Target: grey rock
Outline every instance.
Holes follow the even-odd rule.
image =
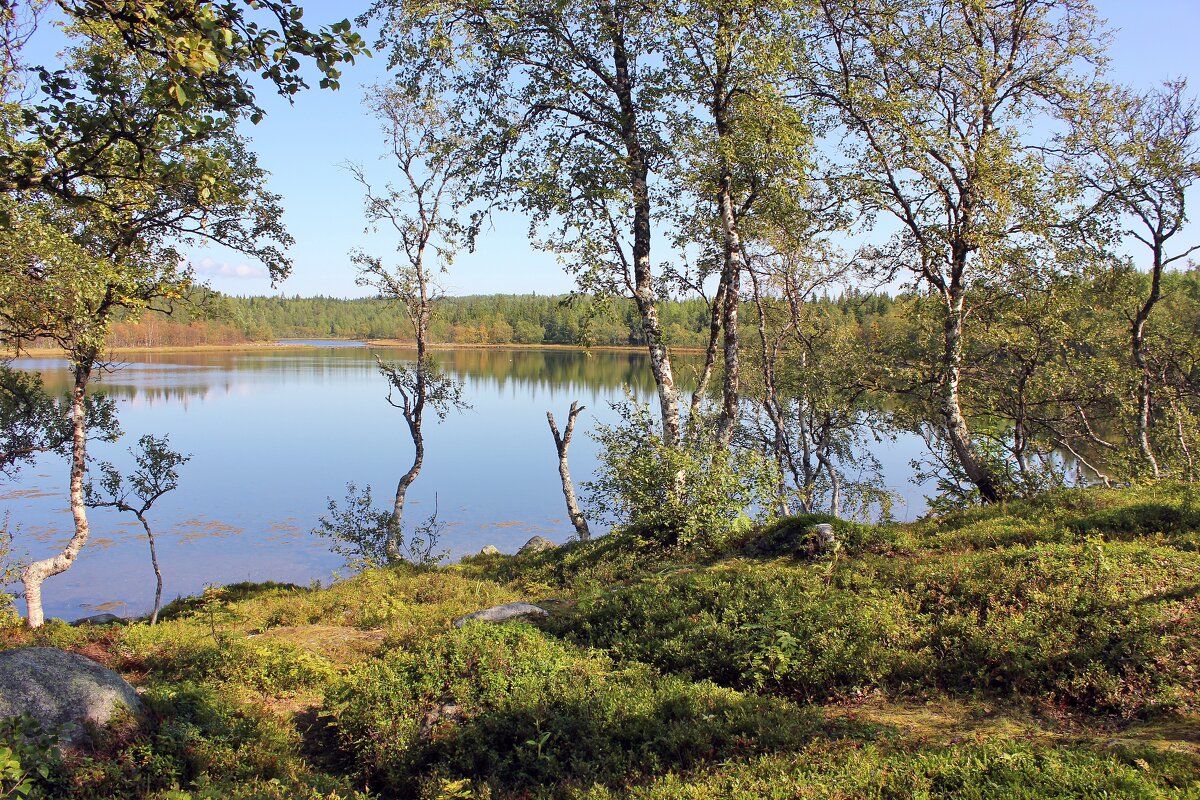
[[[91,625],[103,625],[115,623],[122,623],[126,620],[118,616],[108,612],[85,617],[75,620],[70,624],[74,626]]]
[[[474,621],[498,623],[511,619],[529,616],[549,616],[548,611],[535,605],[522,602],[515,602],[493,607],[466,615],[454,620],[453,624],[457,629],[470,622]]]
[[[439,724],[444,722],[457,723],[463,720],[465,714],[460,705],[451,702],[443,703],[432,709],[423,716],[419,733],[420,738],[427,741],[432,738],[432,734]]]
[[[488,544],[481,549],[480,554],[485,555],[495,555],[500,554],[501,551],[494,545]]]
[[[30,714],[46,729],[62,728],[64,737],[76,745],[88,739],[85,723],[98,726],[107,724],[118,709],[123,707],[136,714],[141,714],[142,704],[134,688],[115,672],[81,655],[47,647],[11,649],[0,653],[0,719]]]
[[[556,546],[553,542],[539,535],[535,535],[524,544],[518,551],[518,555],[530,553],[536,553],[551,549]]]
[[[833,525],[828,523],[821,523],[812,526],[812,530],[815,540],[815,548],[817,552],[824,553],[830,552],[835,548],[836,542]]]

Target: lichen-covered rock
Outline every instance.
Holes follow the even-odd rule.
[[[496,546],[491,544],[487,544],[481,549],[480,553],[483,555],[498,555],[501,551]]]
[[[511,619],[530,616],[548,616],[548,611],[535,605],[522,602],[515,602],[493,607],[466,615],[454,620],[454,627],[460,628],[467,623],[474,621],[499,623]]]
[[[518,551],[518,555],[540,552],[554,548],[556,545],[549,540],[539,535],[535,535],[524,544]]]
[[[47,647],[13,649],[0,652],[0,719],[29,714],[47,730],[62,728],[64,737],[77,744],[87,739],[86,723],[101,726],[107,723],[121,707],[137,715],[143,708],[135,689],[115,672],[81,655]]]

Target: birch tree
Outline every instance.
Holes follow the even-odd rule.
[[[157,183],[169,174],[162,144],[181,135],[202,142],[243,114],[256,123],[264,113],[257,102],[254,75],[288,98],[307,88],[308,68],[314,66],[322,87],[337,88],[341,66],[367,51],[363,41],[346,20],[315,30],[304,24],[302,9],[290,0],[234,0],[222,3],[151,0],[14,0],[0,4],[0,74],[3,78],[5,131],[0,138],[0,192],[18,195],[34,192],[72,202],[102,200],[102,186],[115,180]],[[45,36],[46,9],[53,5],[75,38],[108,48],[111,58],[84,65],[31,61],[27,44]],[[110,69],[113,62],[145,64],[148,76],[138,96],[128,95],[128,84]]]
[[[665,153],[661,114],[663,106],[661,47],[661,7],[624,0],[602,0],[597,4],[576,0],[409,2],[382,1],[371,12],[383,22],[382,44],[391,50],[391,62],[402,86],[432,80],[446,81],[480,112],[478,161],[489,169],[476,188],[498,202],[530,213],[538,245],[560,254],[585,291],[631,296],[638,310],[655,382],[664,440],[669,444],[680,443],[681,423],[675,373],[658,309],[664,286],[650,255],[657,209],[662,203],[654,179]]]
[[[1046,126],[1081,90],[1080,70],[1099,60],[1102,30],[1087,0],[999,0],[985,4],[968,0],[921,0],[868,5],[820,0],[821,22],[827,39],[817,62],[815,90],[837,108],[852,143],[848,161],[857,172],[866,212],[890,216],[898,229],[888,245],[864,250],[862,256],[883,276],[905,274],[939,301],[942,316],[941,355],[937,371],[939,432],[983,502],[999,501],[1004,489],[974,442],[961,402],[963,341],[975,297],[986,285],[1002,291],[1006,269],[1021,261],[1007,257],[1006,249],[1026,245],[1047,231],[1061,201],[1039,144],[1037,125]]]
[[[1110,210],[1117,215],[1121,239],[1136,243],[1145,257],[1134,261],[1145,266],[1149,283],[1129,313],[1129,352],[1137,375],[1134,393],[1134,437],[1146,469],[1156,480],[1163,473],[1151,436],[1155,417],[1155,372],[1146,331],[1154,311],[1163,298],[1164,275],[1172,264],[1182,264],[1200,249],[1200,244],[1187,241],[1187,194],[1200,177],[1200,107],[1187,93],[1186,81],[1177,81],[1142,95],[1116,86],[1080,105],[1073,144],[1088,160],[1080,174],[1097,196],[1096,211]]]
[[[152,567],[156,578],[155,600],[150,619],[150,625],[156,624],[161,607],[163,583],[163,574],[159,563],[154,532],[146,516],[160,498],[178,488],[178,469],[191,459],[191,455],[175,452],[170,447],[169,438],[146,435],[140,438],[136,450],[130,451],[135,463],[135,468],[126,479],[110,462],[103,462],[98,466],[101,477],[98,483],[89,482],[85,487],[85,499],[87,506],[95,508],[111,508],[121,512],[133,514],[142,526],[148,541]]]
[[[65,352],[71,369],[69,497],[75,532],[60,554],[28,564],[23,573],[30,626],[42,625],[41,586],[46,579],[69,569],[90,536],[84,491],[90,423],[88,388],[97,369],[104,369],[105,336],[118,314],[134,319],[156,301],[182,297],[191,283],[191,273],[175,247],[182,242],[213,241],[262,261],[276,278],[284,277],[291,265],[280,249],[291,242],[281,224],[277,197],[265,189],[265,174],[230,126],[215,128],[200,142],[189,128],[160,125],[146,152],[121,156],[159,158],[156,181],[124,180],[120,175],[88,189],[95,197],[93,202],[65,204],[57,194],[27,191],[17,203],[10,195],[1,200],[9,224],[0,231],[0,290],[4,311],[0,316],[0,340],[16,349],[34,338],[48,338]],[[83,73],[104,66],[107,81],[124,87],[124,96],[152,102],[153,61],[123,57],[121,47],[109,39],[85,39],[85,44],[69,53],[68,62]],[[124,147],[136,150],[137,142],[124,142]]]
[[[762,1],[693,0],[672,10],[665,30],[665,60],[672,77],[665,89],[673,100],[671,142],[678,163],[667,170],[671,182],[680,186],[682,203],[694,205],[693,213],[711,217],[684,228],[698,237],[701,249],[711,249],[719,280],[713,304],[710,347],[697,395],[708,382],[719,328],[724,369],[720,413],[716,431],[719,444],[729,446],[739,417],[741,361],[739,314],[754,228],[752,217],[758,206],[771,205],[774,196],[803,194],[811,177],[813,142],[812,107],[795,97],[797,62],[805,58],[807,27],[805,18],[793,4]]]
[[[411,325],[416,347],[416,361],[411,364],[378,360],[379,370],[389,384],[388,403],[401,411],[413,446],[413,461],[398,481],[386,527],[384,554],[390,563],[400,562],[404,548],[403,517],[408,490],[420,474],[425,458],[424,416],[429,409],[443,419],[450,410],[464,407],[460,385],[435,367],[428,352],[430,319],[438,294],[436,279],[463,243],[464,229],[457,217],[459,206],[467,200],[464,189],[469,170],[466,147],[452,134],[445,108],[434,95],[395,88],[378,90],[371,107],[382,122],[392,159],[400,174],[399,182],[376,191],[361,167],[352,167],[352,174],[365,189],[367,222],[370,229],[386,228],[398,238],[402,261],[393,266],[361,250],[352,255],[360,270],[358,284],[375,289],[381,297],[400,303]]]
[[[818,293],[836,285],[847,273],[827,266],[834,258],[828,250],[816,248],[805,255],[795,250],[754,258],[749,273],[754,311],[756,351],[748,352],[748,390],[757,403],[749,415],[753,440],[775,462],[779,483],[777,501],[779,514],[825,510],[838,517],[847,512],[868,518],[876,507],[883,517],[889,513],[892,497],[882,485],[880,466],[869,447],[882,440],[888,419],[873,396],[867,347],[853,321],[840,317],[836,307],[818,303]]]

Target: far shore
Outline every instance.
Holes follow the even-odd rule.
[[[298,349],[321,347],[308,342],[361,342],[368,347],[415,348],[415,342],[396,339],[322,339],[318,337],[307,337],[305,342],[256,341],[226,344],[208,344],[185,346],[150,346],[114,347],[107,352],[111,355],[129,355],[151,353],[185,353],[232,352],[268,349]],[[543,350],[609,352],[645,352],[645,345],[596,345],[592,346],[538,343],[530,344],[506,343],[431,343],[427,346],[433,350],[473,350],[484,349],[507,350]],[[11,349],[0,350],[0,358],[61,358],[65,352],[58,348],[46,347],[22,348],[18,354]],[[674,353],[690,355],[704,353],[703,349],[694,347],[671,348]]]

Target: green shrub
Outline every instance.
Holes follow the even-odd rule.
[[[920,619],[912,613],[902,594],[878,592],[861,593],[830,586],[818,570],[734,563],[651,579],[617,591],[596,593],[581,601],[575,616],[561,623],[563,634],[582,644],[607,648],[619,658],[639,660],[691,678],[707,678],[730,687],[767,689],[812,699],[843,695],[857,688],[895,683],[925,657],[920,639]]]
[[[327,712],[348,756],[354,759],[370,783],[388,793],[436,795],[447,784],[462,780],[501,794],[555,794],[567,787],[599,783],[621,786],[649,775],[743,753],[793,747],[813,733],[813,718],[782,702],[744,696],[707,683],[693,684],[656,674],[640,664],[623,669],[552,640],[528,625],[492,626],[477,623],[431,641],[415,651],[362,665],[327,694]]]
[[[141,654],[141,664],[156,676],[175,681],[215,682],[271,694],[284,694],[322,688],[336,673],[336,668],[328,659],[288,643],[265,637],[248,640],[221,633],[215,639],[199,628],[167,630],[160,625],[153,628],[133,629],[125,636],[127,644]]]
[[[1120,489],[1089,488],[1049,490],[1030,499],[1011,501],[997,506],[968,508],[924,520],[906,528],[923,546],[939,549],[981,549],[1024,545],[1073,543],[1097,534],[1111,540],[1161,539],[1180,549],[1200,550],[1200,485],[1162,482]]]
[[[778,519],[753,532],[737,543],[734,549],[739,554],[755,557],[779,557],[805,555],[812,552],[814,543],[813,526],[824,523],[832,525],[840,554],[856,555],[866,551],[892,552],[910,550],[914,545],[910,536],[906,536],[904,529],[894,525],[869,525],[843,520],[828,514],[803,514]]]
[[[584,589],[605,587],[632,580],[685,562],[690,554],[675,553],[670,557],[665,553],[644,548],[631,537],[608,535],[589,540],[568,542],[557,547],[521,556],[474,556],[465,558],[454,569],[477,579],[488,579],[517,586],[532,594],[548,591],[573,593]]]
[[[1181,506],[1158,502],[1136,504],[1098,512],[1070,521],[1066,527],[1082,535],[1101,534],[1108,540],[1129,540],[1160,537],[1177,548],[1195,551],[1200,550],[1200,508],[1193,506]]]
[[[292,597],[310,592],[310,589],[291,583],[279,583],[272,581],[262,582],[241,582],[220,587],[220,601],[225,604],[241,603],[247,600],[271,597]],[[208,608],[209,596],[205,594],[186,597],[179,597],[166,604],[162,609],[159,616],[160,620],[182,619],[191,616],[204,616]]]
[[[1195,591],[1200,562],[1193,553],[1139,543],[1104,543],[1094,538],[1082,544],[1008,548],[1004,550],[899,557],[874,555],[802,567],[731,562],[649,578],[625,588],[595,592],[583,597],[573,615],[550,623],[560,634],[582,645],[607,648],[615,657],[649,663],[678,675],[710,679],[729,687],[761,689],[809,698],[838,697],[862,688],[949,690],[961,694],[1019,695],[1096,712],[1134,715],[1158,708],[1191,709],[1200,705],[1200,598]]]
[[[898,750],[885,744],[821,740],[794,754],[765,756],[751,760],[723,764],[720,769],[668,775],[650,785],[617,794],[601,786],[576,796],[581,800],[703,800],[747,800],[801,798],[828,800],[898,800],[905,797],[929,800],[1074,800],[1078,798],[1125,798],[1129,800],[1157,800],[1196,797],[1198,771],[1195,762],[1185,756],[1151,751],[1096,751],[1078,746],[999,741]]]
[[[773,466],[757,452],[719,447],[710,432],[701,427],[679,447],[666,443],[658,432],[658,425],[646,405],[631,401],[616,407],[622,418],[616,425],[600,425],[594,436],[601,446],[594,480],[582,484],[594,516],[614,522],[617,530],[648,546],[711,551],[722,547],[732,535],[748,530],[753,524],[747,514],[770,507],[774,485]]]
[[[77,800],[120,798],[267,798],[310,798],[365,797],[352,790],[344,779],[315,771],[301,755],[301,741],[296,731],[261,707],[239,705],[227,692],[187,681],[170,684],[153,684],[143,696],[153,722],[147,726],[104,731],[90,750],[70,752],[53,775],[44,796]]]
[[[1187,585],[1200,571],[1200,563],[1192,554],[1136,543],[1107,544],[1095,540],[1079,545],[1050,545],[919,559],[882,565],[888,573],[875,576],[881,583],[909,591],[929,621],[928,646],[937,656],[927,673],[942,687],[960,691],[1017,693],[1066,703],[1089,710],[1133,714],[1157,706],[1193,708],[1200,697],[1200,655],[1194,645],[1200,635],[1200,599],[1192,591],[1179,596],[1169,589]]]
[[[44,730],[37,720],[25,714],[15,717],[0,719],[0,797],[18,799],[37,796],[51,781],[52,773],[58,770],[61,759],[57,746],[58,730]]]
[[[138,641],[156,649],[169,648],[175,635],[188,640],[205,631],[210,639],[218,635],[239,637],[267,632],[280,627],[330,626],[374,631],[385,629],[390,640],[396,643],[424,637],[430,630],[444,629],[452,619],[480,608],[514,600],[518,596],[510,589],[482,579],[470,580],[451,570],[419,568],[404,563],[393,567],[368,570],[320,591],[287,584],[241,584],[206,590],[206,597],[182,599],[169,605],[171,625],[157,633],[141,630],[134,634]]]
[[[13,535],[9,528],[9,518],[6,512],[0,520],[0,628],[10,627],[20,623],[20,618],[15,605],[15,596],[5,588],[15,585],[20,578],[21,566],[13,557],[12,546]]]

